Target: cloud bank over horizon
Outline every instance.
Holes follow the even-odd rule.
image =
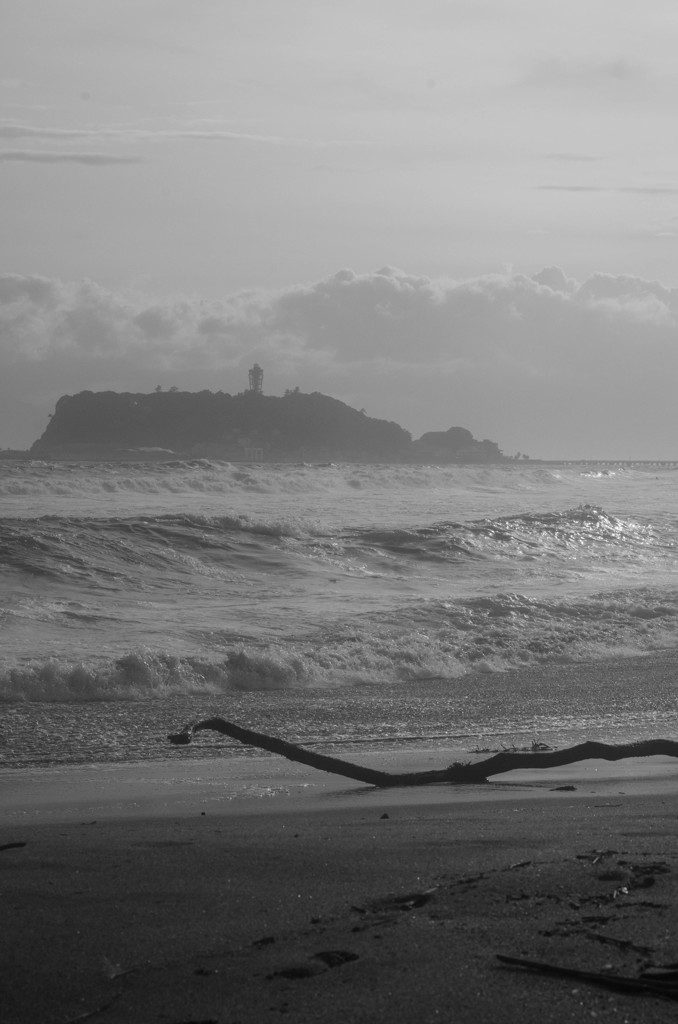
[[[247,369],[255,360],[265,368],[264,392],[280,395],[288,386],[330,394],[377,417],[395,420],[415,435],[457,424],[498,442],[505,453],[525,452],[534,457],[678,458],[675,382],[678,377],[678,290],[638,277],[597,273],[578,283],[557,267],[547,267],[530,277],[520,274],[492,275],[463,280],[417,276],[389,266],[363,275],[346,269],[317,281],[272,291],[240,291],[215,302],[188,296],[152,302],[140,295],[111,292],[91,281],[67,282],[41,276],[0,275],[0,446],[29,446],[42,432],[59,396],[84,390],[149,391],[156,387],[237,392],[247,387]]]

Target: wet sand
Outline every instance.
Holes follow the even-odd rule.
[[[678,962],[678,764],[657,758],[610,763],[589,762],[546,772],[502,776],[486,785],[379,791],[266,758],[229,762],[227,782],[224,763],[184,760],[164,764],[0,774],[0,883],[5,911],[0,937],[0,1016],[5,1024],[76,1021],[246,1024],[284,1019],[296,1022],[486,1022],[675,1021],[676,1003],[660,997],[619,992],[575,979],[548,976],[500,964],[497,953],[635,978],[644,967]],[[411,753],[412,764],[441,766],[440,750]]]

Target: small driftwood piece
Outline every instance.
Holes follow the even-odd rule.
[[[499,954],[496,959],[507,965],[552,975],[576,979],[635,994],[649,994],[672,1000],[678,1000],[678,984],[676,980],[676,971],[646,972],[637,978],[589,971]]]
[[[454,764],[442,770],[404,773],[392,773],[371,769],[342,760],[313,752],[289,742],[244,728],[216,717],[197,722],[167,737],[174,744],[189,744],[197,731],[210,730],[224,734],[246,745],[257,747],[326,772],[336,774],[378,787],[418,786],[441,783],[486,783],[489,777],[518,769],[551,768],[595,758],[613,761],[626,758],[662,755],[678,758],[678,741],[658,739],[613,745],[597,742],[586,742],[567,749],[529,752],[506,750],[482,761]]]

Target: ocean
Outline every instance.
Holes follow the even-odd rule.
[[[561,745],[588,739],[619,740],[678,735],[677,687],[671,682],[650,693],[601,671],[600,685],[581,684],[578,666],[675,650],[678,645],[678,471],[662,467],[602,469],[534,463],[444,466],[342,464],[254,465],[198,460],[115,463],[0,462],[0,765],[6,768],[153,761],[183,755],[165,737],[188,722],[211,714],[345,757],[363,745],[403,748],[421,743],[479,751],[538,741]],[[190,748],[191,758],[247,756],[245,749],[214,733],[202,733]]]

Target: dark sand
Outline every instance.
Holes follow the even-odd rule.
[[[199,787],[160,804],[115,784],[115,770],[106,776],[117,793],[127,792],[128,805],[71,793],[56,801],[47,774],[24,783],[21,809],[8,793],[6,773],[0,781],[0,844],[26,843],[0,851],[0,888],[4,910],[0,939],[0,1020],[5,1024],[62,1024],[77,1020],[177,1024],[216,1021],[225,1024],[286,1020],[292,1022],[465,1022],[481,1024],[601,1021],[675,1022],[678,1003],[648,995],[625,994],[573,979],[546,976],[500,965],[497,952],[631,977],[648,965],[678,962],[678,827],[675,762],[615,768],[587,765],[530,784],[523,779],[473,787],[437,787],[381,793],[356,786],[307,801],[259,802],[219,802]]]

